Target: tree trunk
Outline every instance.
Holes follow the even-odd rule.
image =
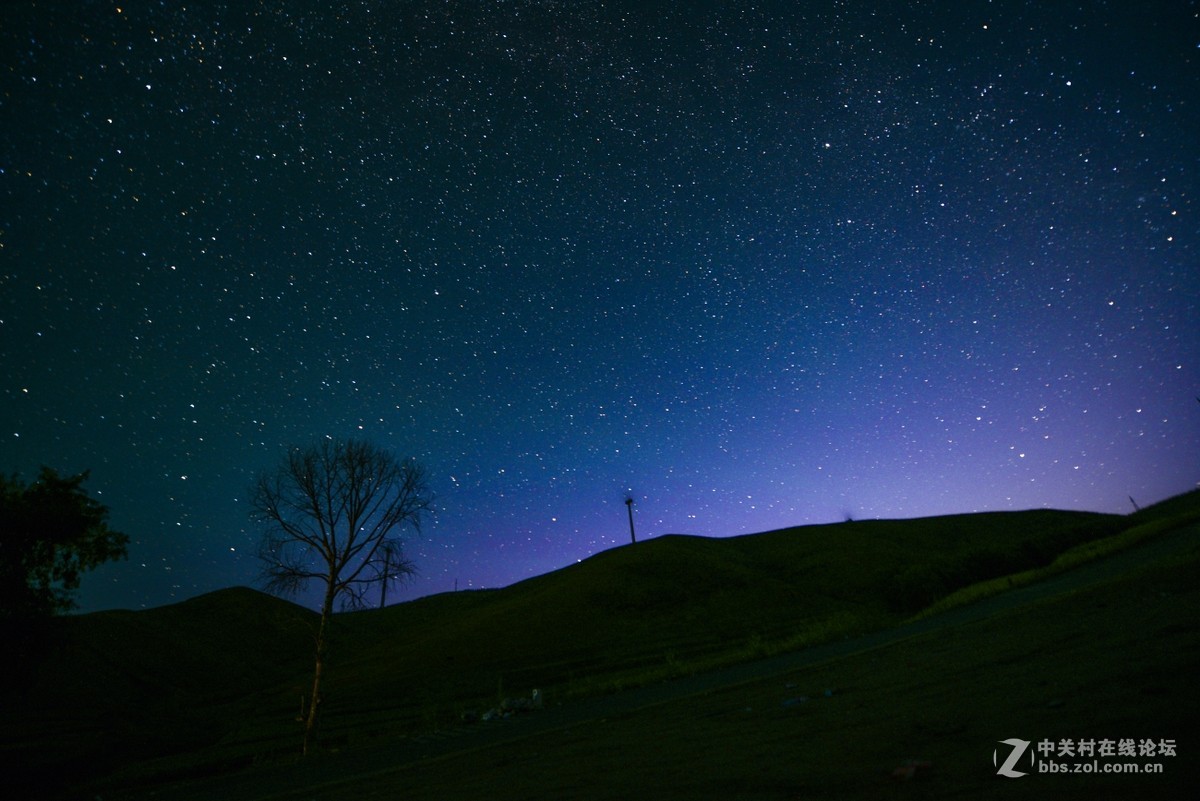
[[[332,613],[334,595],[333,586],[329,585],[322,606],[321,616],[316,641],[316,652],[313,683],[305,725],[302,752],[304,756],[308,755],[314,743],[317,713],[320,700],[320,686],[324,665],[326,650],[327,625]]]
[[[391,551],[385,548],[384,555],[384,562],[383,579],[381,583],[381,593],[380,610],[386,606],[386,596],[389,582],[390,562]]]

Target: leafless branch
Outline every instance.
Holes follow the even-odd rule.
[[[413,573],[413,563],[403,555],[400,533],[407,528],[419,533],[424,516],[434,509],[424,470],[415,460],[398,461],[392,454],[367,442],[326,440],[307,448],[292,448],[277,471],[261,474],[250,487],[251,516],[264,527],[260,551],[264,582],[270,591],[295,593],[314,578],[326,582],[335,597],[345,592],[348,604],[362,603],[373,584],[389,585]]]

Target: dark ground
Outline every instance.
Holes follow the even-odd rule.
[[[723,799],[918,798],[1189,798],[1200,779],[1200,739],[1194,736],[1200,692],[1193,679],[1200,667],[1200,527],[1194,524],[1148,543],[1049,580],[897,629],[686,679],[556,707],[513,720],[464,727],[421,738],[404,739],[207,781],[129,794],[105,793],[105,798],[174,799],[367,799],[719,798]],[[993,759],[1007,755],[1006,739],[1175,739],[1175,757],[1098,760],[1098,765],[1161,762],[1162,775],[1038,774],[1012,779],[997,777]]]

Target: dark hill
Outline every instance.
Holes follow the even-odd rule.
[[[52,619],[35,667],[20,686],[5,686],[2,697],[5,713],[0,732],[5,764],[17,764],[52,781],[68,783],[120,764],[209,745],[225,735],[249,698],[304,671],[311,660],[311,632],[316,613],[249,588],[233,588],[204,595],[175,605],[142,611],[113,611]]]
[[[1200,493],[1128,517],[1049,510],[809,526],[723,539],[671,535],[602,552],[577,564],[500,589],[443,594],[380,609],[335,617],[321,728],[327,744],[432,727],[472,707],[542,687],[550,697],[602,690],[721,660],[744,658],[892,624],[966,584],[1047,563],[1067,548],[1167,514],[1196,511]],[[2,758],[68,781],[109,773],[156,775],[237,766],[264,754],[290,753],[298,741],[294,718],[310,680],[314,612],[249,589],[235,587],[160,609],[84,615],[51,620],[48,655],[28,685],[1,690],[5,710]],[[193,756],[150,765],[146,760],[185,753]]]
[[[174,605],[143,611],[111,611],[54,620],[56,651],[43,668],[38,682],[51,684],[58,693],[92,702],[97,684],[104,686],[104,695],[117,704],[137,703],[147,696],[215,700],[239,696],[277,682],[309,657],[305,634],[316,621],[315,612],[249,588],[240,587],[209,593]],[[78,665],[87,665],[87,671],[78,671]]]
[[[352,644],[330,676],[330,695],[338,689],[353,707],[368,703],[368,696],[412,698],[411,688],[441,676],[437,696],[494,693],[498,683],[511,693],[645,665],[744,647],[748,656],[774,642],[836,636],[886,625],[971,582],[1046,563],[1069,546],[1116,531],[1125,518],[1088,513],[1039,510],[892,521],[868,521],[794,528],[732,538],[717,539],[672,535],[602,552],[578,564],[495,591],[435,596],[381,610],[341,616],[344,634]],[[351,701],[375,681],[385,676],[386,688],[372,688],[357,701]]]

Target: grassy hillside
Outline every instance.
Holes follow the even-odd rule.
[[[752,801],[919,799],[1180,799],[1194,797],[1200,777],[1200,757],[1183,746],[1193,740],[1200,688],[1191,678],[1200,664],[1199,586],[1200,542],[1193,535],[1190,549],[1077,591],[1058,594],[978,622],[956,626],[745,683],[632,710],[616,710],[603,721],[593,721],[439,759],[382,766],[376,774],[321,789],[322,801],[401,797],[414,801],[471,798],[511,801],[536,798],[604,799],[651,798],[661,801],[709,799]],[[1003,759],[1009,749],[998,741],[1012,737],[1053,741],[1127,737],[1177,741],[1176,756],[1097,759],[1100,768],[1161,765],[1162,773],[1043,773],[1022,760],[1023,778],[997,777],[993,752]],[[1089,758],[1055,760],[1067,768],[1088,767]]]
[[[117,611],[53,619],[44,644],[45,652],[21,683],[0,688],[5,715],[0,723],[0,760],[55,786],[109,771],[115,766],[211,745],[226,735],[236,719],[252,711],[256,696],[306,670],[312,656],[309,631],[317,615],[293,604],[243,587],[213,593],[170,606],[141,612]]]
[[[342,616],[341,625],[348,646],[330,680],[330,704],[338,692],[347,702],[379,680],[385,697],[401,699],[436,676],[440,686],[430,696],[446,698],[505,692],[524,693],[533,687],[570,689],[572,681],[594,688],[596,677],[643,671],[648,664],[684,663],[710,654],[752,655],[884,626],[973,581],[1045,563],[1067,547],[1117,531],[1125,518],[1085,513],[1042,510],[895,521],[867,521],[788,529],[727,539],[668,536],[600,553],[579,564],[493,592],[437,596],[383,610]]]
[[[498,590],[441,594],[381,610],[338,615],[333,634],[321,730],[328,745],[438,726],[465,710],[541,687],[552,700],[654,679],[893,624],[963,586],[1047,564],[1067,549],[1161,518],[1196,513],[1200,492],[1128,517],[1047,510],[802,527],[726,539],[668,536],[606,551],[575,565]],[[128,777],[231,767],[296,749],[298,727],[293,721],[310,680],[313,612],[242,587],[143,612],[109,612],[54,620],[50,655],[30,685],[6,692],[0,756],[67,782],[114,771]]]

